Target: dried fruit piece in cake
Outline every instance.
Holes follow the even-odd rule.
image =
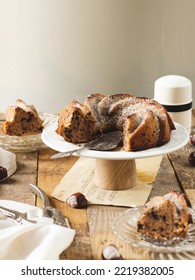
[[[188,225],[192,222],[192,218],[187,206],[184,196],[181,193],[173,191],[163,196],[157,196],[153,198],[146,204],[140,217],[137,223],[137,231],[140,233],[158,240],[167,240],[176,237],[186,238],[188,230]]]
[[[4,133],[13,136],[31,135],[34,134],[39,133],[42,131],[43,127],[43,122],[39,116],[34,106],[32,105],[28,105],[23,101],[19,99],[17,100],[16,101],[16,105],[12,105],[8,106],[6,113],[6,120],[3,124],[2,129]]]

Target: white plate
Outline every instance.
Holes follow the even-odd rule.
[[[195,210],[189,209],[192,215],[193,223],[189,225],[188,234],[185,239],[177,238],[172,239],[165,241],[158,241],[152,238],[147,238],[137,232],[137,222],[142,211],[142,207],[137,208],[132,208],[126,211],[119,216],[115,219],[112,225],[112,229],[115,234],[122,240],[127,243],[133,245],[131,246],[137,247],[159,253],[181,253],[186,251],[191,252],[195,250]]]
[[[176,130],[171,131],[171,138],[169,142],[163,146],[150,149],[142,151],[130,152],[126,152],[122,150],[118,151],[100,151],[88,150],[78,151],[74,153],[74,155],[92,158],[110,159],[117,160],[126,160],[130,159],[143,158],[157,156],[175,151],[181,148],[187,144],[189,140],[189,135],[186,129],[178,123],[174,123],[176,128]],[[73,149],[79,147],[73,144],[66,141],[59,135],[55,132],[58,124],[59,123],[55,122],[47,127],[42,133],[41,137],[44,143],[49,147],[59,152],[65,152]]]
[[[41,133],[38,133],[33,135],[17,136],[12,136],[6,135],[0,130],[0,147],[5,148],[3,149],[9,150],[13,152],[30,152],[35,151],[42,148],[47,148],[41,139]],[[40,117],[43,121],[43,127],[45,128],[49,125],[58,120],[58,116],[56,115],[44,113],[40,113],[39,115]]]

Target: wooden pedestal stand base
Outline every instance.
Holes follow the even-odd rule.
[[[136,185],[136,179],[137,177],[135,160],[114,160],[96,159],[96,163],[95,168],[94,177],[93,179],[96,186],[106,189],[111,190],[122,190],[130,188]]]

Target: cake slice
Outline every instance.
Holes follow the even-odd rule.
[[[145,206],[137,223],[137,231],[142,234],[153,238],[159,240],[167,240],[178,237],[183,238],[187,237],[188,227],[189,223],[192,223],[192,217],[189,211],[184,197],[181,193],[173,191],[163,196],[157,196],[151,199]]]
[[[82,143],[87,142],[96,138],[100,133],[100,132],[97,128],[96,122],[91,112],[88,108],[88,107],[80,103],[75,100],[73,100],[70,106],[66,106],[61,110],[59,118],[58,126],[56,132],[61,135],[64,139],[65,140],[72,143]]]
[[[23,101],[19,99],[16,100],[16,105],[9,105],[6,111],[6,120],[3,124],[2,129],[4,133],[12,136],[33,135],[31,134],[41,133],[43,128],[43,122],[39,116],[34,106],[32,105],[28,105]]]

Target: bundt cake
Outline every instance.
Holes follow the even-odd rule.
[[[34,106],[32,105],[28,105],[23,101],[19,99],[17,100],[16,101],[16,105],[9,105],[6,111],[6,121],[3,123],[2,128],[3,132],[6,134],[13,136],[31,135],[34,134],[39,133],[42,131],[43,127],[43,122],[39,116]]]
[[[123,147],[125,151],[136,151],[143,150],[163,145],[170,140],[171,131],[176,128],[165,108],[156,101],[148,98],[135,97],[131,94],[126,93],[122,94],[105,95],[100,93],[96,93],[87,97],[83,104],[80,103],[74,100],[70,105],[63,108],[60,113],[58,127],[56,131],[59,134],[68,142],[77,143],[87,142],[94,139],[101,134],[116,130],[123,130]]]
[[[166,240],[171,239],[175,237],[179,237],[184,238],[187,236],[188,228],[189,223],[192,223],[192,217],[188,209],[184,196],[178,192],[172,191],[167,194],[163,196],[157,196],[151,199],[144,207],[140,217],[139,218],[137,224],[137,228],[138,232],[144,235],[160,240]]]

